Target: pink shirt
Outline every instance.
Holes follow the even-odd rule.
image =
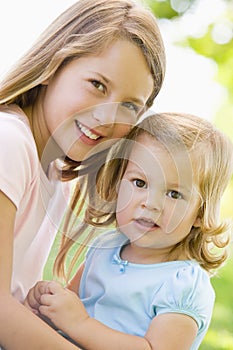
[[[57,179],[55,171],[50,171],[49,179],[45,174],[40,164],[37,152],[35,141],[31,131],[27,117],[19,107],[12,105],[12,106],[0,108],[0,138],[1,142],[0,153],[0,190],[5,193],[17,208],[14,237],[14,250],[13,265],[12,288],[12,293],[20,302],[24,299],[28,291],[38,280],[42,279],[43,269],[65,210],[67,202],[69,187],[68,183],[62,183]]]

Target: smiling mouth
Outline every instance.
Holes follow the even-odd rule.
[[[89,129],[82,124],[78,121],[76,121],[76,124],[80,131],[88,138],[92,140],[99,140],[101,137],[101,135],[99,135],[95,133],[94,133]]]

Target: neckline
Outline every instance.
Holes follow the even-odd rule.
[[[139,268],[152,268],[164,266],[172,264],[181,265],[192,264],[194,265],[199,264],[194,260],[187,260],[189,259],[181,260],[174,260],[161,262],[153,263],[135,263],[121,258],[121,253],[123,246],[129,242],[129,240],[127,240],[124,244],[119,247],[118,246],[116,250],[113,254],[113,258],[112,259],[114,263],[120,265],[121,267],[124,266],[124,271],[126,266],[130,266]]]

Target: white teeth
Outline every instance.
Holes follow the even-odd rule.
[[[77,121],[77,124],[80,129],[84,135],[93,140],[97,140],[100,136],[97,135],[93,133],[88,129]]]

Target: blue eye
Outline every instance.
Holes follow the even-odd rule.
[[[145,181],[140,179],[135,179],[134,181],[133,179],[133,183],[136,187],[141,188],[147,188],[147,185]]]
[[[183,197],[181,193],[177,191],[173,190],[171,190],[167,192],[167,196],[173,199],[182,199]]]
[[[137,114],[138,114],[141,108],[135,104],[130,102],[123,102],[122,105],[128,109],[136,113]]]

